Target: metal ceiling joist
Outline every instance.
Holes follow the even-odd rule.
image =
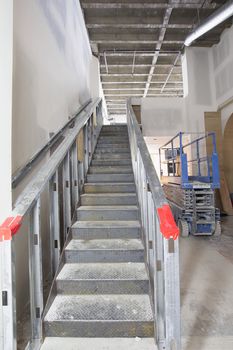
[[[144,76],[148,76],[148,73],[134,73],[132,76],[132,73],[108,73],[110,74],[102,73],[100,71],[100,76],[103,77],[108,77],[112,76],[117,77],[121,76],[126,77],[135,77]],[[154,73],[153,76],[165,76],[166,78],[167,74],[165,73]],[[182,76],[182,73],[176,73],[173,75],[178,76]]]
[[[164,42],[164,38],[166,33],[166,29],[169,22],[172,11],[171,3],[172,5],[173,1],[171,0],[169,2],[170,7],[166,9],[163,19],[163,26],[160,31],[159,37],[159,41],[157,42],[155,52],[152,61],[152,63],[148,77],[144,92],[143,97],[146,97],[149,89],[150,87],[150,83],[152,79],[156,64],[159,56],[159,52],[161,49],[162,45]]]
[[[172,67],[171,68],[170,72],[168,74],[166,81],[164,83],[163,87],[161,89],[161,93],[164,91],[165,87],[168,82],[173,71],[176,65],[180,58],[180,55],[182,54],[179,53],[176,58]]]
[[[156,64],[134,64],[135,67],[152,67],[150,66],[155,67],[155,66],[158,67],[169,67],[173,66],[172,62],[171,64],[158,64],[154,63]],[[108,68],[115,68],[128,67],[132,67],[132,64],[107,64]],[[106,64],[102,65],[101,63],[100,68],[106,68]],[[178,67],[179,67],[179,65],[175,65]]]
[[[101,9],[99,10],[108,9],[106,10],[113,9],[133,9],[140,10],[147,9],[151,10],[156,9],[166,9],[171,7],[170,4],[164,3],[128,3],[124,2],[120,3],[119,2],[113,3],[101,3],[93,2],[93,3],[82,1],[82,5],[83,9]],[[177,9],[198,9],[202,8],[202,2],[194,3],[196,2],[184,2],[180,1],[182,2],[173,2],[172,7],[172,8]],[[215,9],[216,7],[216,3],[213,3],[207,2],[205,6],[206,9]]]
[[[124,44],[146,44],[154,44],[159,43],[159,40],[139,40],[141,39],[135,40],[122,40],[102,39],[99,39],[95,40],[90,40],[91,45],[94,44],[94,45],[99,44],[109,44],[113,45]],[[163,44],[168,44],[166,45],[173,44],[179,45],[183,44],[183,40],[179,40],[173,39],[175,40],[165,40],[164,39]]]
[[[90,29],[106,29],[110,28],[119,29],[159,29],[163,28],[163,24],[154,24],[150,23],[146,24],[134,23],[136,24],[129,23],[131,24],[123,23],[115,23],[111,24],[101,23],[90,23],[92,24],[87,24],[87,28]],[[192,29],[192,24],[169,24],[167,27],[167,28],[172,29]]]
[[[128,84],[126,85],[136,84],[134,85],[140,84],[142,85],[146,83],[146,81],[126,81],[122,82],[118,81],[114,82],[114,81],[109,82],[111,81],[104,82],[106,81],[102,81],[102,85],[121,85]],[[182,80],[176,81],[170,81],[169,84],[182,84],[183,82]],[[164,79],[163,81],[154,81],[150,83],[152,84],[163,84],[165,83]]]

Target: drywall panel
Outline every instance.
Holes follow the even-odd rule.
[[[78,108],[92,96],[96,97],[99,93],[99,69],[97,59],[92,57],[89,41],[79,0],[60,1],[36,0],[21,0],[14,2],[14,59],[13,92],[12,164],[13,172],[26,163],[31,156],[36,153],[49,138],[49,134],[55,132],[65,124],[70,116],[74,114]],[[16,239],[16,257],[17,265],[16,274],[18,315],[25,313],[25,306],[28,302],[28,248],[27,243],[28,231],[25,225],[20,232]],[[49,246],[48,227],[49,223],[48,216],[48,201],[47,192],[42,195],[41,209],[43,218],[42,222],[43,262],[46,267],[44,274],[44,280],[49,276]],[[14,193],[14,199],[26,183],[26,181]]]
[[[216,89],[216,95],[215,97],[218,105],[220,105],[229,99],[233,97],[233,69],[232,71],[233,63],[233,26],[229,29],[225,30],[221,37],[220,43],[216,45],[211,49],[213,66],[213,73]]]
[[[92,61],[92,56],[81,9],[78,0],[62,1],[32,0],[14,1],[14,65],[13,90],[13,171],[23,165],[46,141],[50,132],[56,132],[67,120],[70,115],[74,114],[80,105],[91,97],[89,80]],[[92,73],[96,80],[96,74],[93,74],[94,67],[92,67]]]
[[[11,212],[11,124],[12,102],[12,61],[13,39],[13,0],[9,0],[7,1],[0,1],[0,158],[1,162],[0,183],[0,225]],[[0,349],[3,349],[2,308],[2,302],[0,302]],[[1,248],[2,246],[0,242],[0,292],[2,289],[2,268],[4,268],[4,263]]]
[[[163,136],[174,135],[180,131],[186,131],[185,112],[185,103],[183,98],[143,98],[141,101],[141,115],[143,134],[145,136]]]

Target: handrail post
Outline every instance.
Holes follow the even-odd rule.
[[[52,178],[51,178],[49,186],[50,202],[50,250],[51,262],[52,278],[53,278],[55,274],[58,267],[60,255],[61,248],[60,239],[60,223],[59,202],[58,171],[56,171]]]
[[[71,200],[70,181],[70,156],[69,152],[68,152],[65,157],[63,163],[63,209],[64,215],[63,213],[64,227],[64,241],[65,243],[67,237],[68,231],[71,225]]]
[[[2,329],[3,333],[2,344],[4,350],[17,350],[16,331],[16,301],[15,270],[15,244],[13,239],[6,239],[0,240],[0,253],[1,273],[5,275],[1,275],[2,281],[2,289],[1,293],[2,303],[2,311],[3,327]]]
[[[42,264],[42,246],[41,241],[40,218],[40,198],[38,198],[35,205],[32,209],[30,216],[30,228],[28,237],[29,241],[29,274],[30,296],[31,325],[31,342],[29,347],[34,349],[38,348],[42,340],[42,323],[43,301],[43,287]]]

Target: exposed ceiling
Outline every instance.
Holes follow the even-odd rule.
[[[149,0],[145,1],[139,0],[80,0],[83,9],[86,25],[88,30],[93,54],[100,58],[100,67],[101,79],[108,109],[109,116],[124,115],[126,111],[125,101],[129,97],[183,96],[183,87],[180,55],[184,47],[184,40],[193,28],[227,1],[221,0]],[[220,36],[223,30],[232,25],[232,18],[212,30],[195,42],[192,46],[211,46],[219,42]]]

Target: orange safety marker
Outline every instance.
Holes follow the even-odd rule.
[[[166,239],[170,239],[171,237],[174,241],[175,240],[178,238],[179,234],[179,229],[177,226],[175,221],[171,210],[169,205],[167,204],[157,209],[160,225],[160,230],[162,234]]]
[[[9,217],[4,221],[2,225],[0,225],[0,241],[2,241],[11,240],[13,235],[15,235],[19,229],[21,225],[22,221],[22,216],[18,216],[14,217]]]

